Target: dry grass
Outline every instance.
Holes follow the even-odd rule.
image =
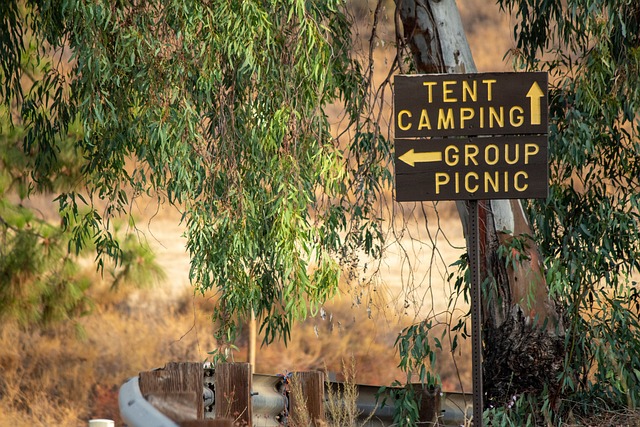
[[[298,374],[293,374],[290,384],[290,392],[292,400],[295,401],[291,409],[290,418],[290,423],[292,427],[310,427],[316,424],[317,420],[312,420],[307,407],[307,403],[305,400],[305,395],[303,391],[303,387],[301,381],[299,381]]]
[[[357,407],[358,398],[357,377],[357,363],[353,356],[348,364],[343,359],[342,364],[342,373],[344,377],[342,384],[338,384],[335,389],[328,382],[326,386],[327,398],[325,403],[325,407],[327,414],[327,425],[330,427],[355,426],[365,426],[373,416],[375,411],[372,411],[368,418],[363,421],[359,421],[358,418],[361,414]]]
[[[97,302],[93,312],[77,321],[41,331],[22,329],[15,324],[5,324],[0,332],[0,411],[3,415],[0,426],[44,425],[75,426],[86,425],[88,418],[110,418],[119,422],[117,395],[120,385],[140,372],[164,365],[171,361],[204,361],[215,346],[212,336],[212,326],[209,318],[212,306],[211,298],[194,297],[188,291],[169,301],[164,300],[161,290],[109,293],[105,287],[98,287],[93,295]],[[280,343],[259,348],[256,371],[272,374],[295,371],[324,370],[337,373],[337,380],[354,382],[356,377],[355,366],[360,368],[356,381],[368,384],[390,384],[393,380],[402,378],[402,373],[397,369],[398,357],[392,346],[401,325],[390,320],[372,319],[362,307],[352,307],[351,303],[337,301],[325,308],[324,319],[319,315],[294,327],[288,349]],[[247,339],[244,335],[238,343],[240,350],[233,355],[236,361],[247,361]],[[350,368],[342,366],[345,359],[354,361]]]
[[[325,376],[326,382],[325,386],[326,398],[324,404],[325,420],[312,420],[308,410],[302,386],[296,373],[292,376],[290,384],[290,394],[295,404],[289,422],[292,427],[306,427],[316,425],[323,427],[354,427],[365,426],[374,415],[373,411],[365,420],[359,420],[361,413],[357,408],[358,396],[356,358],[352,356],[349,363],[342,361],[342,371],[343,383],[333,383],[328,380],[329,375]]]
[[[140,297],[152,299],[152,292],[121,295],[100,299],[93,313],[73,323],[63,324],[44,331],[23,329],[14,324],[4,324],[0,333],[0,414],[0,426],[66,426],[85,425],[88,418],[109,418],[118,420],[117,393],[121,384],[139,372],[163,365],[168,361],[203,360],[213,343],[203,334],[188,333],[194,322],[194,313],[189,309],[190,299],[185,297],[170,306],[158,302],[155,309],[150,305],[143,309],[137,308],[134,300]],[[209,322],[204,314],[197,314],[199,323]]]

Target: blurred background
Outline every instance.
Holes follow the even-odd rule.
[[[92,258],[81,259],[82,274],[87,285],[85,302],[79,317],[41,326],[27,326],[18,319],[2,321],[0,332],[0,426],[86,425],[88,418],[107,418],[119,421],[117,402],[118,389],[128,378],[172,361],[206,361],[216,347],[210,315],[216,296],[195,294],[189,282],[189,262],[179,211],[140,197],[134,207],[138,230],[138,238],[144,249],[129,252],[133,259],[128,265],[140,267],[138,271],[123,271],[106,266],[104,276],[97,273]],[[293,328],[287,348],[281,342],[261,347],[259,336],[255,372],[271,374],[318,369],[339,373],[343,362],[354,358],[357,372],[356,381],[361,384],[388,385],[395,380],[404,381],[394,343],[401,329],[428,317],[436,322],[464,316],[469,308],[464,301],[449,301],[453,284],[446,279],[457,270],[451,266],[465,251],[460,222],[453,202],[398,205],[392,202],[390,192],[385,207],[389,246],[384,249],[382,260],[371,265],[361,276],[342,284],[340,296],[329,302],[317,313]],[[479,72],[511,70],[506,53],[514,45],[511,18],[487,0],[458,0],[458,6]],[[452,354],[444,327],[437,369],[445,391],[470,391],[471,358],[468,343],[461,342]],[[376,53],[376,78],[385,79],[394,54],[393,2],[389,2],[383,13]],[[362,0],[352,0],[348,6],[358,21],[356,36],[364,46],[367,42],[375,4]],[[22,202],[45,220],[60,222],[53,197],[39,196]],[[249,328],[243,328],[231,358],[236,361],[248,361]],[[341,123],[336,116],[336,132]]]

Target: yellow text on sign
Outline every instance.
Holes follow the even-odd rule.
[[[494,171],[486,171],[481,173],[473,172],[462,173],[460,172],[455,172],[451,174],[446,172],[435,172],[435,190],[436,194],[440,194],[446,185],[453,185],[456,194],[460,194],[462,189],[468,193],[475,193],[479,191],[486,193],[509,193],[510,191],[523,192],[529,188],[528,180],[529,176],[526,171],[518,171],[514,173]]]
[[[525,123],[524,108],[516,105],[507,109],[503,106],[495,107],[481,107],[439,108],[431,112],[425,108],[421,109],[419,117],[415,117],[410,110],[400,110],[397,115],[397,124],[399,129],[403,131],[407,131],[415,129],[420,130],[445,130],[464,129],[473,120],[477,118],[479,129],[491,129],[504,128],[505,124],[514,127],[520,127]]]
[[[434,89],[440,84],[442,85],[441,92],[442,96],[441,101],[447,103],[460,102],[468,102],[470,101],[477,102],[479,93],[478,89],[480,86],[481,92],[481,96],[488,101],[492,101],[493,97],[493,86],[496,82],[496,79],[484,79],[480,81],[476,80],[464,80],[460,82],[455,80],[447,80],[439,82],[435,81],[426,81],[422,83],[427,88],[427,99],[429,103],[434,103]],[[462,95],[454,95],[460,91]]]
[[[539,145],[534,143],[525,143],[521,149],[520,144],[505,144],[501,146],[494,144],[488,144],[483,147],[473,144],[464,145],[463,151],[457,145],[450,145],[445,148],[444,153],[444,161],[449,166],[456,166],[462,163],[466,166],[476,166],[481,163],[484,165],[495,165],[502,161],[510,165],[514,165],[520,163],[524,165],[530,164],[532,157],[539,153],[540,149]]]
[[[493,101],[495,91],[494,86],[498,81],[494,79],[484,79],[480,80],[462,80],[428,81],[424,82],[426,103],[454,103],[462,105],[449,108],[443,107],[428,109],[423,107],[417,115],[407,109],[398,110],[396,118],[398,128],[403,131],[420,130],[445,130],[464,129],[471,121],[475,122],[480,129],[498,129],[507,126],[518,128],[525,123],[525,108],[521,105],[504,106],[499,105],[487,106],[475,106],[477,102],[489,103]],[[530,125],[541,125],[541,100],[545,95],[537,82],[533,83],[524,97],[529,98]]]
[[[494,193],[525,192],[529,187],[528,181],[529,177],[528,172],[522,170],[518,171],[501,171],[490,170],[481,172],[470,171],[466,172],[436,172],[434,176],[435,180],[435,191],[438,195],[445,189],[449,189],[453,185],[453,191],[457,194],[462,192],[473,193],[480,191],[487,193]],[[444,150],[443,160],[449,166],[493,166],[501,163],[509,165],[529,165],[532,161],[533,157],[540,153],[540,145],[533,143],[522,144],[505,144],[500,146],[496,144],[488,144],[482,147],[475,144],[468,144],[461,148],[455,145],[449,145]]]

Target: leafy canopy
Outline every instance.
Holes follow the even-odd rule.
[[[71,235],[60,226],[60,218],[51,212],[48,202],[56,193],[75,190],[82,181],[83,158],[76,144],[84,136],[80,121],[69,116],[68,111],[56,104],[55,117],[49,109],[53,99],[66,99],[68,56],[33,35],[36,31],[42,39],[46,30],[44,21],[34,28],[22,21],[28,17],[26,5],[4,1],[0,7],[0,46],[2,50],[0,122],[0,321],[18,321],[21,326],[42,328],[91,312],[93,303],[88,291],[98,279],[77,260],[88,255],[93,246],[90,241],[74,253],[69,251]],[[130,234],[126,237],[121,226],[114,228],[114,239],[120,250],[120,265],[108,264],[107,269],[113,287],[133,284],[139,287],[149,285],[164,276],[149,247]],[[78,217],[92,212],[80,208],[76,213]],[[71,225],[66,217],[67,229]],[[41,195],[34,200],[32,195]]]
[[[552,295],[562,303],[567,320],[566,356],[561,381],[562,393],[584,402],[583,411],[589,412],[595,409],[588,404],[596,399],[601,405],[637,407],[640,403],[640,343],[638,339],[640,302],[637,284],[640,262],[640,8],[639,2],[624,0],[499,0],[501,7],[516,13],[518,22],[514,30],[517,46],[512,53],[522,68],[548,70],[552,84],[550,96],[550,198],[529,204],[538,243],[547,258],[548,281]]]
[[[105,255],[121,261],[122,249],[113,235],[114,220],[129,216],[133,200],[140,195],[155,196],[178,207],[187,228],[187,245],[191,260],[190,278],[199,290],[219,289],[220,306],[214,315],[227,339],[233,339],[235,321],[254,312],[261,319],[266,341],[288,335],[290,322],[336,293],[341,262],[350,262],[359,248],[370,256],[380,252],[380,232],[371,205],[390,175],[385,166],[390,154],[374,123],[359,118],[369,81],[352,55],[350,26],[341,1],[236,1],[35,0],[2,2],[0,28],[1,93],[7,118],[24,129],[23,150],[35,159],[30,178],[38,184],[61,172],[62,143],[75,123],[82,133],[73,143],[83,181],[65,190],[58,198],[63,224],[71,234],[70,247],[78,251],[93,240],[102,266]],[[357,132],[349,145],[333,139],[325,107],[339,102],[346,111],[345,119]],[[41,63],[45,57],[51,58],[28,89],[21,83],[29,72],[24,63]]]

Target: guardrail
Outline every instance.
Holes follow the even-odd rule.
[[[229,427],[236,423],[258,427],[285,426],[300,407],[296,399],[304,401],[304,409],[312,420],[325,420],[326,386],[337,390],[344,385],[334,381],[325,382],[323,372],[303,372],[295,374],[303,396],[291,392],[291,375],[277,375],[252,374],[249,363],[221,364],[214,369],[198,363],[171,363],[163,368],[141,373],[122,385],[119,396],[119,406],[122,419],[130,427],[224,426]],[[421,393],[422,387],[416,386],[420,402],[422,425],[454,426],[465,425],[472,415],[471,395],[459,393]],[[362,421],[367,420],[366,427],[390,426],[393,420],[394,404],[392,397],[394,388],[387,387],[385,407],[378,404],[379,386],[356,385],[358,394],[356,405]]]
[[[138,377],[133,377],[121,386],[119,394],[119,408],[121,417],[126,424],[131,427],[146,426],[169,427],[179,427],[176,423],[166,416],[144,398],[140,390]]]

